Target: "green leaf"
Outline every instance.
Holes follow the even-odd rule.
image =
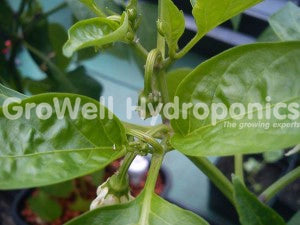
[[[18,98],[23,99],[27,98],[27,96],[16,91],[6,87],[1,84],[0,85],[0,94],[6,98],[10,97],[14,97]],[[1,103],[0,105],[2,105]]]
[[[42,187],[39,189],[43,192],[46,193],[51,196],[56,197],[60,197],[64,198],[69,197],[69,196],[73,190],[74,189],[72,181],[69,181],[65,182],[48,186]]]
[[[177,225],[175,224],[193,225],[197,224],[202,225],[208,225],[208,223],[201,218],[191,212],[182,209],[176,206],[169,203],[158,196],[154,194],[147,196],[143,191],[137,198],[128,204],[124,204],[105,207],[97,209],[87,213],[80,217],[66,224],[69,225],[80,225],[84,224],[95,225],[105,225],[109,224],[120,225],[134,225],[132,224],[141,225]]]
[[[162,27],[169,49],[170,54],[171,56],[175,54],[178,48],[178,42],[180,38],[183,34],[185,29],[185,20],[183,12],[179,10],[173,2],[172,0],[164,0],[166,1],[162,1],[162,14],[161,19]]]
[[[20,103],[12,103],[6,107],[0,108],[0,189],[15,189],[49,185],[69,180],[92,173],[101,169],[124,154],[124,147],[127,143],[124,127],[118,119],[114,115],[111,120],[108,117],[109,111],[98,102],[92,99],[82,96],[70,94],[49,94],[39,95],[25,99]],[[8,119],[5,115],[5,110],[15,115],[17,110],[25,109],[26,104],[33,104],[40,105],[41,103],[48,104],[51,108],[53,113],[49,119],[41,119],[37,116],[36,107],[27,112],[27,120],[25,111],[19,119],[13,120]],[[102,115],[103,119],[99,116],[87,119],[87,117],[82,115],[85,104],[91,104],[95,105],[97,111],[97,115]],[[57,107],[61,111],[64,105],[67,107],[65,113],[57,114]],[[51,111],[44,108],[43,115]],[[55,98],[58,98],[55,105]],[[91,110],[89,106],[86,110]],[[76,111],[71,114],[70,111]]]
[[[255,195],[248,191],[247,189],[237,177],[234,177],[233,180],[234,188],[234,192],[235,206],[238,212],[241,224],[244,225],[284,225],[286,224],[282,218],[272,209],[260,202]]]
[[[69,38],[63,48],[63,52],[65,56],[70,57],[74,52],[87,47],[96,47],[100,48],[117,41],[122,41],[125,37],[127,33],[129,25],[128,22],[128,17],[126,13],[125,13],[122,18],[120,26],[118,23],[106,18],[94,18],[78,22],[69,29],[68,34]]]
[[[248,8],[262,1],[263,0],[198,0],[194,5],[192,13],[195,19],[198,30],[198,35],[203,36],[211,30],[222,23],[235,16],[242,12]]]
[[[67,78],[74,87],[76,88],[73,93],[83,95],[99,100],[102,91],[102,87],[97,80],[89,76],[85,68],[86,67],[81,66],[65,75]],[[48,78],[47,78],[43,80],[36,80],[26,79],[26,83],[25,84],[28,90],[33,94],[39,94],[47,92],[66,92],[66,87],[62,84],[60,83],[58,84],[52,80]]]
[[[55,62],[55,63],[60,69],[64,71],[70,63],[71,59],[64,56],[62,50],[62,48],[65,42],[68,38],[66,31],[60,24],[54,23],[48,26],[49,39],[52,46],[53,50],[55,54],[54,58]]]
[[[300,103],[300,78],[299,74],[300,68],[300,42],[281,42],[283,43],[254,44],[233,48],[201,64],[182,81],[176,92],[176,96],[179,96],[179,119],[170,122],[176,133],[171,140],[173,147],[188,155],[194,156],[229,155],[240,153],[256,153],[289,147],[299,144],[300,134],[297,128],[289,127],[273,127],[277,123],[289,123],[300,122],[299,117],[294,120],[288,118],[282,119],[277,119],[272,113],[267,120],[267,105],[270,104],[270,110],[274,111],[275,105],[279,103]],[[194,106],[199,103],[207,105],[209,113],[207,117],[200,118],[204,115],[202,108],[195,108],[183,111],[183,103],[190,103]],[[237,112],[241,117],[233,115],[229,110],[233,103],[241,103],[245,109],[245,112]],[[212,111],[213,104],[221,104],[227,109],[215,110],[219,116],[221,110],[225,116],[215,121]],[[280,115],[292,115],[288,108],[280,109]],[[248,103],[259,103],[261,108],[249,108]],[[239,127],[249,123],[258,127]],[[263,119],[258,119],[261,113]],[[230,127],[233,123],[237,127]],[[270,128],[266,127],[269,122]]]
[[[167,81],[168,91],[170,101],[171,100],[173,100],[175,95],[176,90],[179,85],[184,78],[191,72],[192,72],[192,69],[188,68],[181,68],[172,71],[168,73],[166,77]]]
[[[269,22],[272,28],[279,38],[284,41],[295,40],[300,40],[300,8],[291,2],[288,2],[285,7],[270,17]]]
[[[275,42],[280,41],[280,40],[275,33],[271,27],[269,27],[265,29],[260,35],[257,40],[259,42]]]
[[[43,220],[47,222],[51,222],[57,219],[61,216],[62,212],[62,208],[61,207],[57,202],[53,200],[47,195],[42,192],[39,192],[37,196],[31,197],[28,201],[29,206],[33,212],[34,212]]]
[[[288,225],[298,225],[300,220],[300,211],[298,211],[292,218],[288,223]]]
[[[139,37],[141,43],[145,48],[149,50],[155,48],[156,48],[157,25],[156,22],[158,15],[158,8],[156,4],[154,4],[147,2],[142,1],[138,1],[138,13],[142,15],[143,15],[141,19],[141,23],[137,32],[137,36]]]

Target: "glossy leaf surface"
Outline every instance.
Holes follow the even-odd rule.
[[[263,0],[192,0],[193,10],[192,12],[195,19],[198,30],[198,35],[203,36],[211,30],[227,20],[235,16],[254,5],[262,1]]]
[[[80,225],[84,224],[95,225],[105,225],[109,224],[120,225],[181,225],[208,225],[208,223],[201,218],[191,212],[182,209],[164,200],[158,196],[154,194],[150,198],[146,198],[145,192],[142,192],[139,197],[127,204],[117,205],[101,208],[92,211],[66,224],[69,225]]]
[[[166,77],[167,81],[168,91],[169,95],[169,99],[172,100],[174,99],[175,93],[177,88],[183,79],[191,72],[192,72],[192,69],[188,68],[181,68],[172,71],[168,73]]]
[[[238,178],[233,178],[234,190],[234,197],[237,211],[239,215],[240,221],[242,225],[284,225],[286,224],[282,218],[272,209],[260,202],[255,195],[248,191],[247,189]]]
[[[63,52],[65,56],[70,57],[74,52],[83,48],[90,47],[96,47],[100,48],[108,44],[118,41],[122,41],[127,33],[128,29],[128,18],[127,14],[124,14],[122,21],[120,25],[116,22],[106,18],[94,18],[81,21],[72,26],[69,30],[68,34],[69,38],[63,48]]]
[[[273,112],[277,103],[300,104],[300,73],[300,42],[294,42],[283,43],[255,44],[238,47],[225,52],[201,64],[182,81],[176,92],[176,96],[180,97],[179,107],[180,119],[171,121],[176,134],[171,141],[174,147],[185,154],[195,156],[222,155],[229,155],[239,153],[253,153],[286,148],[298,144],[300,137],[298,127],[273,127],[277,123],[299,123],[300,119],[296,111],[295,118],[290,117],[293,113],[286,108],[278,110],[285,118],[277,117],[272,112],[269,120],[266,113],[268,108]],[[209,112],[209,116],[201,118],[203,114],[200,109],[195,111],[191,109],[186,110],[186,115],[182,112],[183,103],[206,104]],[[213,122],[212,109],[213,104],[223,104],[225,108],[225,116]],[[230,113],[230,108],[234,102],[244,105],[245,111],[236,110],[238,114]],[[257,124],[270,123],[270,127],[266,129],[261,124],[254,127],[239,127],[248,123]],[[248,108],[249,103],[260,104],[262,108]],[[230,127],[227,123],[235,123],[237,127]]]
[[[272,28],[279,38],[284,41],[295,40],[300,40],[300,8],[294,4],[290,2],[286,4],[286,6],[272,16],[270,17],[269,22]]]
[[[170,54],[173,56],[178,48],[178,42],[180,38],[184,32],[185,28],[185,21],[183,12],[179,10],[173,2],[172,0],[164,0],[166,1],[162,1],[162,15],[161,17],[162,27],[166,40],[168,44]]]
[[[115,117],[108,119],[108,110],[103,106],[94,100],[83,96],[68,94],[48,94],[50,93],[25,99],[20,103],[13,103],[6,107],[0,108],[0,189],[14,189],[49,185],[65,181],[97,171],[109,164],[111,162],[123,155],[123,147],[127,143],[124,129],[120,121]],[[20,110],[29,104],[35,104],[39,105],[41,103],[48,104],[53,110],[48,119],[41,119],[37,115],[36,108],[25,113],[18,119],[14,120],[10,120],[4,115],[6,108],[12,114],[16,115],[16,106]],[[106,118],[102,119],[98,116],[94,119],[87,119],[83,115],[84,109],[84,105],[94,103],[99,115],[101,110],[104,114]],[[45,116],[50,111],[45,109],[41,111]],[[66,113],[60,113],[64,106],[66,107]],[[68,109],[68,100],[72,108]],[[54,103],[54,98],[57,98],[57,104]]]

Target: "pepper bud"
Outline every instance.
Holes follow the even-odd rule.
[[[98,187],[97,191],[97,195],[96,199],[92,202],[90,206],[90,210],[93,210],[100,207],[118,204],[121,204],[126,203],[134,199],[134,198],[130,193],[130,189],[128,184],[129,182],[127,177],[124,182],[120,181],[117,175],[117,173],[110,178],[108,178],[108,180]]]

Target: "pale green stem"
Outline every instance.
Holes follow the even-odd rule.
[[[300,178],[300,166],[298,167],[287,174],[273,184],[264,191],[259,197],[260,200],[264,202],[268,202],[270,200],[279,192],[291,183]]]
[[[126,179],[128,170],[131,164],[135,158],[137,154],[129,152],[125,157],[121,166],[119,170],[118,176],[122,182],[123,181]]]
[[[203,35],[196,34],[194,38],[179,52],[176,54],[175,55],[175,59],[179,59],[186,55],[199,41],[203,36]]]
[[[240,178],[240,179],[244,184],[244,180],[243,165],[243,155],[241,154],[236,154],[234,157],[235,171],[235,175]]]
[[[146,133],[141,132],[141,131],[129,128],[127,128],[126,131],[126,133],[135,137],[151,145],[156,151],[158,153],[162,154],[164,152],[163,148],[153,137]]]

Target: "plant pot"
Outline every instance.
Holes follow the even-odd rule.
[[[269,164],[264,168],[256,175],[255,180],[261,184],[263,190],[268,187],[277,180],[284,175],[294,168],[299,163],[297,155],[293,157],[285,158],[277,162],[278,163]],[[235,209],[223,194],[219,190],[215,185],[210,182],[209,207],[223,217],[226,218],[236,224],[239,224],[238,216]],[[285,189],[270,201],[268,205],[278,212],[285,220],[289,220],[293,216],[297,210],[295,208],[289,207],[280,200],[281,198],[285,199],[284,197],[289,190]],[[231,176],[234,171],[234,162],[233,157],[224,157],[217,160],[216,165],[225,175],[229,179],[231,180]],[[246,156],[245,159],[246,161],[249,157],[253,157],[260,161],[261,157],[262,156],[256,155],[254,156]],[[249,180],[245,180],[246,184],[251,189],[249,190],[254,191],[250,186]],[[299,185],[299,179],[296,183],[295,185]],[[299,191],[300,187],[296,190]]]
[[[26,219],[22,213],[26,207],[26,203],[28,200],[37,189],[31,189],[27,190],[23,190],[17,194],[13,203],[12,209],[12,213],[14,221],[17,225],[31,225],[32,223],[27,222]],[[168,174],[164,168],[162,168],[160,172],[160,176],[159,179],[161,179],[163,183],[163,190],[159,193],[162,197],[166,196],[167,193],[171,185],[170,178]],[[112,168],[108,168],[104,177],[104,178],[110,176],[113,171],[115,171],[110,169]],[[136,191],[141,191],[142,188],[138,187]],[[58,224],[56,223],[47,223],[47,225]],[[96,196],[96,186],[94,191],[93,189],[93,192]],[[132,194],[136,196],[136,192]],[[79,215],[74,215],[75,218]],[[71,216],[68,220],[72,219]],[[65,212],[64,217],[66,214]],[[62,221],[65,222],[67,221]]]

